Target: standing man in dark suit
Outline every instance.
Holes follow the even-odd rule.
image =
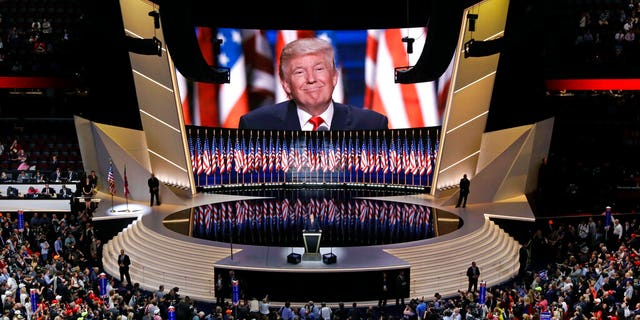
[[[480,273],[480,271],[474,260],[467,270],[466,274],[468,278],[468,291],[466,292],[471,292],[472,288],[476,293],[478,290],[478,280]]]
[[[380,288],[378,306],[380,308],[385,308],[387,304],[390,286],[388,275],[386,271],[382,271],[382,279],[380,284]]]
[[[467,198],[470,191],[470,180],[468,179],[466,174],[464,174],[462,179],[461,179],[459,184],[460,188],[459,198],[458,199],[456,207],[457,208],[461,206],[461,204],[464,209],[466,206]]]
[[[305,231],[314,232],[316,232],[320,230],[319,224],[315,217],[313,213],[310,213],[308,218],[305,222]]]
[[[120,277],[120,281],[122,284],[124,280],[126,277],[127,285],[131,285],[133,284],[129,273],[129,269],[131,262],[129,256],[125,253],[124,249],[121,249],[120,254],[118,257],[118,261]]]
[[[388,129],[388,121],[387,117],[374,111],[333,102],[332,97],[333,92],[338,82],[338,71],[335,64],[335,54],[334,49],[330,42],[319,38],[301,38],[287,44],[283,49],[280,58],[280,67],[279,72],[281,85],[288,96],[290,100],[273,105],[260,107],[242,116],[239,122],[239,129],[288,130],[369,130]]]
[[[154,206],[153,205],[155,199],[156,205],[160,205],[159,194],[159,181],[157,177],[155,176],[153,172],[152,172],[150,177],[148,180],[148,184],[150,195],[150,206]]]

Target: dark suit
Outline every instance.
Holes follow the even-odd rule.
[[[301,130],[296,104],[291,100],[272,105],[260,107],[242,116],[240,119],[238,129],[244,129],[277,130]],[[330,130],[371,130],[388,129],[388,121],[387,117],[374,111],[334,102],[334,114],[331,122],[331,126]]]
[[[71,198],[73,195],[73,193],[71,189],[65,186],[60,189],[59,194],[58,192],[59,197],[66,198]]]
[[[312,219],[314,220],[308,219],[306,219],[305,224],[305,230],[311,232],[316,232],[320,230],[319,223],[317,219]]]
[[[159,194],[159,180],[157,177],[153,176],[148,179],[148,184],[150,195],[150,206],[153,206],[154,200],[155,198],[156,205],[160,205]]]
[[[459,196],[458,201],[456,207],[460,207],[462,205],[463,208],[466,207],[467,198],[469,193],[470,193],[470,181],[467,177],[466,174],[460,181],[459,185],[460,187]]]
[[[120,281],[121,283],[126,279],[128,285],[132,284],[129,272],[129,267],[131,263],[129,256],[125,254],[120,254],[118,257],[119,270],[120,276]]]
[[[50,187],[44,187],[40,192],[42,196],[47,197],[51,197],[55,195],[56,193],[54,189]]]
[[[476,265],[471,265],[467,270],[466,274],[468,278],[468,291],[466,292],[471,292],[472,288],[476,293],[478,290],[478,279],[480,274],[480,270],[479,269]]]

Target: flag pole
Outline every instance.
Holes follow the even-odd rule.
[[[126,212],[130,212],[128,205],[128,198],[129,192],[128,185],[128,181],[126,173],[126,164],[125,162],[124,169],[124,182],[125,194],[126,208]]]
[[[113,193],[111,193],[111,212],[115,212],[116,210],[114,209],[113,198]]]

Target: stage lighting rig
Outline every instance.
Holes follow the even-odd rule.
[[[504,43],[503,36],[495,39],[484,41],[480,41],[472,39],[464,43],[464,58],[473,57],[482,57],[491,55],[496,54],[502,51]]]

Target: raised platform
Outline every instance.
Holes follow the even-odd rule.
[[[344,279],[330,284],[334,293],[344,290],[345,294],[328,296],[319,291],[316,296],[329,303],[350,300],[364,302],[375,300],[379,276],[384,270],[392,274],[408,267],[410,282],[408,297],[432,297],[436,291],[446,297],[457,295],[457,290],[465,290],[467,283],[465,272],[471,261],[476,261],[482,272],[481,278],[489,285],[502,283],[511,279],[517,274],[519,243],[489,219],[490,214],[504,218],[509,216],[507,210],[512,211],[511,218],[521,220],[533,220],[525,210],[512,203],[505,205],[502,212],[499,204],[469,205],[464,209],[438,207],[427,195],[412,195],[375,198],[427,205],[459,215],[464,222],[458,230],[435,238],[399,244],[361,247],[321,248],[321,253],[334,252],[338,258],[335,264],[326,264],[321,261],[302,261],[298,264],[287,263],[287,257],[293,248],[240,245],[196,239],[170,230],[163,223],[163,219],[174,212],[204,204],[251,198],[257,198],[228,195],[199,194],[193,199],[187,200],[184,206],[165,204],[161,206],[147,207],[138,203],[134,205],[143,207],[134,222],[105,244],[103,253],[105,270],[112,275],[118,276],[117,255],[122,247],[132,258],[131,274],[133,281],[139,283],[144,289],[154,290],[161,284],[169,287],[178,286],[182,295],[187,295],[196,300],[209,301],[215,300],[214,287],[215,272],[227,273],[231,269],[244,278],[245,289],[257,295],[267,290],[270,296],[293,302],[306,302],[316,290],[305,290],[304,295],[295,290],[286,290],[286,295],[274,292],[293,283],[314,283],[311,287],[316,288],[329,279]],[[358,283],[359,293],[350,292],[348,287],[354,287],[353,279],[363,280],[367,288]],[[292,251],[302,254],[304,250],[300,247]],[[102,211],[107,219],[109,214],[103,206]],[[275,304],[279,299],[273,298]]]

